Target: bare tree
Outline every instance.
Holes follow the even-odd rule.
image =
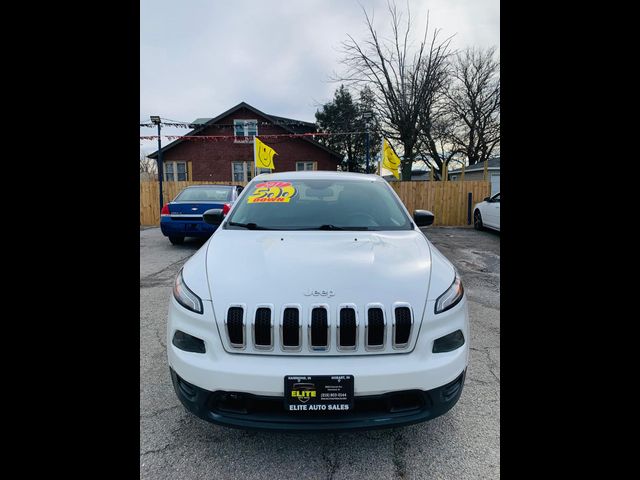
[[[155,160],[147,157],[145,153],[141,149],[140,154],[140,173],[149,178],[150,179],[154,178],[157,174],[157,165]]]
[[[420,136],[421,140],[419,150],[422,157],[432,170],[434,174],[434,180],[441,180],[443,177],[443,171],[444,165],[456,160],[461,156],[462,152],[454,143],[456,125],[454,116],[452,115],[448,105],[442,95],[432,107],[430,111],[425,111],[420,114],[419,121]]]
[[[500,91],[499,60],[495,59],[496,48],[484,49],[469,48],[458,54],[453,62],[452,75],[454,79],[454,83],[447,93],[447,100],[448,108],[456,125],[455,130],[450,139],[454,150],[463,153],[469,165],[473,165],[485,161],[499,149],[500,139]]]
[[[410,52],[411,15],[408,10],[406,24],[403,24],[395,4],[388,3],[392,32],[392,39],[388,40],[380,38],[373,25],[373,21],[363,8],[369,37],[362,43],[358,43],[350,34],[348,41],[342,43],[344,57],[342,62],[346,67],[346,73],[335,80],[356,84],[370,86],[376,98],[376,112],[381,120],[382,130],[386,137],[403,147],[401,166],[402,180],[410,180],[412,166],[420,147],[419,116],[430,115],[439,93],[447,83],[447,65],[451,37],[441,41],[438,37],[441,30],[435,29],[430,41],[427,39],[429,28],[429,19],[427,13],[427,22],[422,40],[414,53]]]

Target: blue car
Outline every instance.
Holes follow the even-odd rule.
[[[226,215],[244,187],[233,185],[196,185],[187,187],[178,194],[174,200],[163,206],[161,213],[160,226],[163,234],[168,237],[171,243],[175,245],[183,243],[185,237],[194,237],[207,238],[217,229],[217,225],[211,225],[203,222],[203,213],[210,209],[222,209]]]

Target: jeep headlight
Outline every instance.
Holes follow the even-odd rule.
[[[190,290],[184,282],[182,268],[176,278],[173,290],[174,297],[178,303],[187,309],[196,313],[202,314],[203,310],[202,301],[195,293]]]
[[[464,289],[460,278],[456,270],[454,280],[451,286],[441,295],[437,298],[435,305],[435,314],[441,313],[452,308],[460,302],[464,293]]]

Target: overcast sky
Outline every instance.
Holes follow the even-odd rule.
[[[387,0],[186,0],[140,0],[140,121],[148,121],[150,115],[159,115],[164,118],[188,122],[200,117],[214,117],[243,101],[266,113],[313,122],[318,105],[330,100],[339,84],[330,81],[333,72],[340,72],[340,45],[350,33],[358,42],[366,38],[364,19],[360,4],[374,16],[374,26],[381,32],[388,32]],[[451,45],[455,48],[499,46],[499,0],[399,0],[396,5],[404,12],[408,2],[415,27],[416,39],[423,34],[427,10],[430,16],[430,28],[441,28],[443,36],[455,35]],[[141,141],[141,147],[147,154],[157,149],[156,141]],[[165,127],[162,134],[184,134],[189,130]],[[140,128],[141,135],[153,135],[155,131],[148,128]]]

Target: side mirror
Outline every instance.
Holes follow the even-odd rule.
[[[491,201],[490,197],[486,197],[482,200],[484,201],[491,202]]]
[[[203,219],[205,223],[213,225],[219,225],[223,221],[224,217],[222,209],[210,209],[205,211],[203,215]]]
[[[413,215],[416,225],[420,227],[427,226],[432,224],[435,218],[433,213],[429,211],[425,210],[415,210]]]

